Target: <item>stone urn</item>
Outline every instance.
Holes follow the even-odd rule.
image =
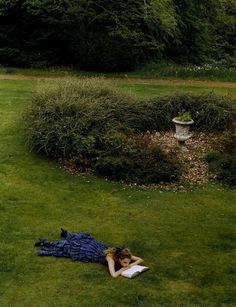
[[[188,151],[188,150],[185,144],[185,141],[189,139],[192,135],[190,132],[190,127],[194,122],[192,119],[188,121],[183,121],[178,118],[179,117],[174,117],[172,121],[174,122],[176,130],[176,132],[174,135],[174,136],[177,140],[180,147],[181,151]]]

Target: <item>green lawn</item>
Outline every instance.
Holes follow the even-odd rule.
[[[109,72],[82,71],[74,68],[65,67],[47,68],[49,69],[41,68],[26,68],[6,67],[0,66],[0,74],[15,75],[37,76],[40,77],[44,76],[51,77],[58,77],[71,75],[78,76],[103,76],[117,78],[127,78],[158,79],[171,79],[180,80],[178,79],[187,80],[206,80],[236,82],[236,71],[235,66],[227,67],[223,65],[213,64],[204,64],[200,66],[188,64],[176,64],[169,62],[156,63],[148,64],[130,72],[117,72],[113,73]]]
[[[29,153],[22,136],[21,113],[28,103],[30,94],[37,85],[37,81],[14,81],[0,80],[0,202],[0,306],[154,306],[236,306],[236,300],[236,190],[228,189],[218,185],[206,185],[186,192],[166,191],[126,186],[90,176],[81,176],[75,177],[67,174],[54,163]],[[95,237],[111,246],[126,243],[134,253],[145,259],[145,264],[151,267],[150,271],[133,280],[122,278],[112,279],[103,265],[74,262],[69,259],[45,257],[37,257],[33,243],[39,236],[54,240],[59,239],[60,227],[67,228],[74,232],[83,230],[92,233]],[[150,96],[175,90],[192,90],[182,86],[174,88],[170,86],[146,85],[135,84],[131,85],[118,85],[134,91],[141,96]],[[224,92],[226,88],[217,88],[216,91]],[[194,87],[194,91],[204,90]],[[236,94],[234,88],[231,94]]]
[[[146,98],[164,94],[169,94],[177,92],[191,92],[195,93],[204,92],[202,93],[209,92],[214,92],[215,94],[224,95],[230,95],[236,97],[236,84],[235,87],[223,87],[203,86],[196,84],[197,85],[179,84],[175,84],[170,82],[170,84],[169,85],[163,84],[144,84],[132,83],[134,84],[126,83],[122,83],[118,84],[118,87],[133,92],[135,92],[137,96]]]

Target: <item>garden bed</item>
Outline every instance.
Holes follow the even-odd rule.
[[[174,150],[178,159],[183,162],[183,166],[184,170],[180,178],[180,187],[184,182],[188,182],[189,184],[202,183],[206,183],[208,180],[213,178],[213,175],[209,173],[208,164],[205,160],[204,157],[208,152],[217,149],[219,150],[220,138],[220,134],[208,133],[193,133],[193,137],[186,141],[186,145],[189,151],[185,152],[179,150],[176,139],[174,137],[174,132],[170,132],[161,133],[157,132],[152,135],[152,142],[156,145],[160,145],[164,151],[168,152]]]
[[[221,138],[220,134],[212,133],[200,133],[194,132],[192,138],[186,141],[186,145],[189,151],[185,152],[178,149],[177,141],[174,136],[174,131],[167,132],[157,132],[151,133],[149,132],[136,135],[136,140],[144,146],[160,146],[166,153],[175,152],[178,160],[182,161],[183,165],[183,172],[180,178],[180,183],[158,184],[155,186],[166,188],[174,188],[183,189],[185,184],[191,185],[207,183],[209,180],[214,179],[214,175],[209,172],[208,164],[203,157],[209,152],[215,150],[219,150],[221,146]],[[61,159],[59,161],[60,166],[67,172],[73,175],[79,176],[91,172],[89,168],[84,172],[76,168],[76,164],[71,160],[70,161]]]
[[[169,187],[173,185],[180,187],[208,181],[210,176],[204,155],[215,149],[219,150],[219,135],[231,128],[235,117],[234,100],[227,96],[219,96],[209,93],[199,95],[176,93],[172,95],[154,97],[148,100],[139,100],[131,95],[116,89],[104,80],[98,78],[79,80],[69,78],[61,80],[48,87],[41,88],[35,93],[29,106],[24,115],[26,141],[32,150],[60,162],[61,166],[71,173],[76,175],[86,173],[129,184],[158,186],[164,183]],[[186,144],[189,149],[187,153],[180,152],[173,131],[174,127],[172,119],[185,110],[191,115],[194,122],[192,129],[195,134]],[[215,171],[217,179],[230,183],[234,183],[234,162],[230,156],[220,158]],[[217,153],[211,154],[210,159],[217,158]]]

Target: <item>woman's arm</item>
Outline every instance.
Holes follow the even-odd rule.
[[[108,263],[108,268],[110,273],[112,277],[116,278],[117,277],[126,269],[128,268],[122,268],[116,271],[115,270],[115,262],[111,256],[109,254],[108,256],[107,254],[106,259]]]
[[[144,262],[144,260],[139,257],[137,257],[133,255],[132,254],[131,260],[135,262],[133,262],[128,266],[131,267],[132,267],[132,266],[140,264]]]

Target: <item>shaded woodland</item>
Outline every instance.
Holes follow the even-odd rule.
[[[63,0],[59,1],[43,0],[0,0],[0,64],[21,67],[71,66],[85,70],[112,71],[120,71],[131,70],[146,63],[167,60],[172,60],[179,63],[191,63],[199,65],[211,61],[231,63],[235,60],[236,40],[236,0],[230,0],[129,0]]]

